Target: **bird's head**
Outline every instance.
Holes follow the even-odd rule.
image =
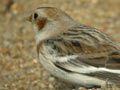
[[[42,7],[38,8],[35,10],[34,11],[32,14],[31,16],[30,14],[29,21],[32,22],[33,30],[34,30],[36,39],[40,39],[37,41],[40,41],[48,39],[57,35],[65,31],[72,26],[74,22],[66,13],[59,9],[52,7]]]

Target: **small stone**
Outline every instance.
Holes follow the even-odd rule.
[[[44,83],[43,85],[41,82],[40,86],[41,88],[45,88],[46,87]]]
[[[98,30],[103,31],[104,31],[104,28],[103,27],[99,27]]]
[[[18,48],[20,48],[20,50],[23,46],[24,45],[20,42],[17,43]]]
[[[37,59],[33,59],[33,63],[36,63],[34,64],[38,63],[38,60]]]
[[[55,81],[55,78],[54,77],[50,77],[49,80],[51,82]]]
[[[51,84],[48,85],[49,89],[53,89],[55,87]]]
[[[9,13],[7,13],[4,15],[8,18],[11,18],[13,16]]]
[[[4,49],[0,50],[0,53],[5,54],[9,53],[8,49],[6,48],[2,48]]]
[[[17,3],[14,3],[11,7],[10,9],[13,11],[17,9]]]
[[[92,4],[95,4],[99,1],[97,0],[91,0],[92,2]]]

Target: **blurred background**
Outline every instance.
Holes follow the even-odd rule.
[[[63,10],[70,15],[74,19],[82,24],[85,24],[90,26],[95,27],[102,31],[111,36],[115,39],[120,42],[120,0],[0,0],[0,90],[64,90],[69,90],[69,85],[66,85],[62,82],[56,82],[58,81],[45,70],[43,68],[38,62],[37,59],[36,49],[34,39],[34,34],[32,30],[32,26],[28,21],[27,23],[26,19],[34,9],[44,6],[53,6],[59,8]]]

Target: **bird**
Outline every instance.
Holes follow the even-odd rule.
[[[108,35],[97,29],[93,27],[86,25],[80,23],[71,18],[69,15],[62,10],[58,8],[54,7],[40,7],[36,9],[35,9],[28,18],[29,22],[31,22],[35,38],[36,47],[37,47],[38,60],[41,65],[50,73],[56,77],[60,79],[73,85],[79,86],[87,88],[92,88],[96,87],[97,88],[104,87],[104,89],[107,85],[111,85],[111,86],[116,88],[116,90],[119,90],[120,86],[120,44],[114,39]]]

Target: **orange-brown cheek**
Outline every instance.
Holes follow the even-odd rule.
[[[35,22],[38,27],[38,29],[39,31],[44,28],[44,27],[46,23],[46,19],[39,19],[36,21]]]

